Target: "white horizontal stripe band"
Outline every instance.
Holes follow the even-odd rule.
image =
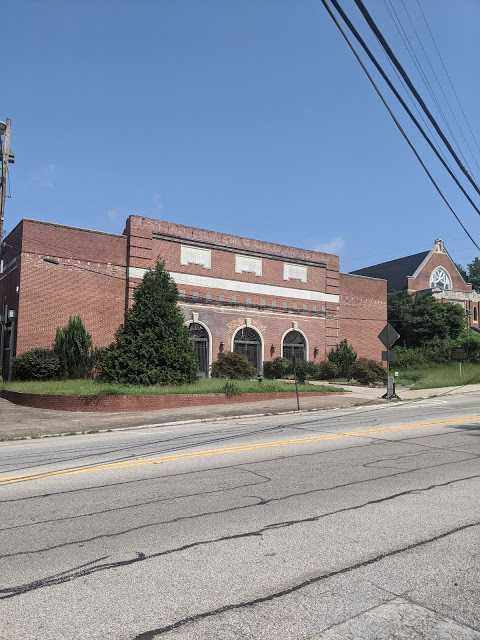
[[[211,277],[180,273],[170,272],[177,285],[182,286],[193,286],[217,289],[229,291],[263,295],[273,297],[280,297],[314,301],[338,303],[340,299],[338,295],[308,290],[255,283],[224,279]],[[133,267],[129,267],[128,272],[128,277],[142,279],[147,269]]]

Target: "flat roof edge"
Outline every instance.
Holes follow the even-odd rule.
[[[47,225],[69,229],[72,229],[86,232],[99,234],[123,238],[127,238],[127,236],[123,234],[118,234],[97,230],[62,224],[27,218],[23,218],[20,222],[29,222],[39,224]]]
[[[340,272],[340,275],[352,276],[353,277],[367,279],[376,280],[384,282],[388,282],[387,279],[370,276],[366,276],[358,274],[352,273],[348,273]]]

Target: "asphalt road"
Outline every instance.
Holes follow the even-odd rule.
[[[100,639],[303,639],[338,640],[416,638],[464,640],[480,639],[479,551],[480,541],[480,393],[421,401],[297,415],[279,416],[6,443],[0,443],[0,636],[1,640]]]

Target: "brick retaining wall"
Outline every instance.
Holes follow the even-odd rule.
[[[247,393],[228,397],[223,394],[184,394],[129,396],[92,396],[41,394],[2,390],[0,396],[13,403],[35,408],[68,411],[117,413],[118,412],[135,412],[179,408],[185,407],[243,403],[267,400],[291,398],[293,404],[295,401],[295,394],[291,392],[261,393]],[[300,392],[298,396],[305,397],[339,394],[345,395],[341,392]]]

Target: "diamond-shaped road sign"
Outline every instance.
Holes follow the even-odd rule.
[[[400,335],[393,327],[390,323],[387,323],[378,336],[378,337],[387,349],[390,349],[397,340],[399,339]]]

